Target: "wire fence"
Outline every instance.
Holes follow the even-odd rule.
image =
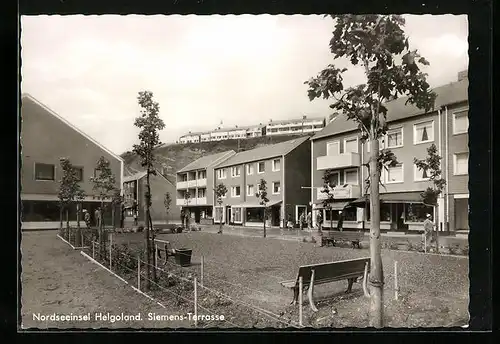
[[[184,314],[190,314],[196,318],[195,326],[199,328],[210,327],[224,328],[237,327],[271,327],[275,328],[300,327],[297,319],[286,318],[262,307],[257,306],[237,296],[230,295],[224,289],[217,286],[212,286],[212,282],[216,281],[237,289],[245,289],[272,297],[272,293],[259,290],[210,276],[207,272],[199,271],[204,262],[196,269],[180,266],[178,256],[185,253],[176,251],[175,263],[170,256],[161,257],[154,248],[148,263],[144,250],[133,250],[125,244],[118,245],[113,242],[113,235],[106,235],[106,239],[97,236],[90,232],[83,232],[81,236],[81,250],[131,285],[141,291],[145,291],[155,300],[167,308],[176,310]]]

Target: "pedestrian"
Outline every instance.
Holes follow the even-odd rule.
[[[300,230],[302,231],[304,226],[305,218],[305,214],[306,213],[302,212],[299,218],[299,222]]]
[[[98,207],[95,211],[94,216],[95,214],[95,223],[97,228],[100,228],[100,218],[101,220],[100,212],[100,208]]]
[[[186,230],[189,229],[190,223],[190,213],[191,212],[187,211],[186,210],[185,219]]]
[[[84,220],[86,224],[87,229],[90,229],[91,227],[91,217],[89,212],[85,209],[83,209],[84,216]]]
[[[292,221],[292,217],[291,214],[288,214],[287,219],[287,226],[288,230],[293,229],[294,225]]]
[[[125,209],[125,207],[124,203],[121,203],[120,208],[120,228],[124,228]]]
[[[134,218],[134,226],[138,226],[138,212],[136,209],[133,214]]]
[[[318,211],[318,214],[316,220],[317,218],[317,224],[319,232],[323,231],[322,230],[322,225],[323,221],[322,212],[320,211]]]
[[[184,229],[185,213],[184,209],[183,208],[180,213],[181,223],[181,225]]]
[[[339,231],[343,231],[343,215],[342,211],[339,211],[338,213],[337,230]]]
[[[426,219],[423,224],[424,226],[424,230],[423,239],[425,239],[424,241],[424,245],[432,242],[433,240],[433,231],[435,226],[433,220],[432,222],[432,218],[431,214],[426,214]]]
[[[307,222],[308,230],[311,231],[312,229],[312,216],[311,212],[308,212],[307,217]]]

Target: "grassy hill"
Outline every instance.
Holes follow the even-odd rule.
[[[204,155],[213,154],[230,150],[238,152],[285,141],[304,136],[305,135],[281,135],[272,137],[268,136],[238,140],[229,140],[209,142],[192,143],[182,144],[168,144],[157,148],[156,153],[158,170],[164,171],[166,177],[173,182],[175,182],[175,176],[176,172],[185,166]],[[143,170],[137,157],[133,152],[128,151],[120,155],[125,161],[126,170],[136,170],[140,171]]]

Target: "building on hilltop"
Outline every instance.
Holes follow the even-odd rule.
[[[230,158],[236,153],[232,150],[224,152],[204,156],[192,162],[177,172],[175,205],[179,209],[189,213],[196,223],[209,224],[213,224],[214,191],[214,166]]]
[[[82,203],[80,209],[85,209],[89,211],[92,217],[96,208],[100,206],[100,202],[95,195],[92,184],[89,178],[95,174],[95,166],[102,155],[109,161],[112,172],[116,178],[116,188],[121,190],[124,164],[123,159],[86,134],[30,95],[24,94],[21,99],[21,131],[20,135],[21,155],[21,169],[20,174],[22,210],[22,229],[54,229],[60,227],[60,211],[58,195],[62,173],[60,165],[60,158],[64,157],[69,159],[72,164],[78,171],[81,187],[87,196]],[[77,211],[76,206],[69,209],[69,215],[70,225],[76,225],[76,217]],[[105,225],[111,225],[111,212],[109,206],[103,215]],[[115,216],[115,221],[119,221],[119,216]],[[80,218],[83,222],[83,216],[80,212]],[[108,198],[105,203],[111,202]]]
[[[323,117],[308,118],[305,114],[302,118],[298,119],[281,120],[277,121],[270,120],[270,121],[266,126],[266,135],[270,136],[277,135],[304,134],[308,134],[321,131],[326,125],[326,119]]]
[[[229,191],[225,198],[222,206],[214,205],[214,222],[220,223],[222,216],[222,223],[249,226],[263,226],[264,209],[256,195],[258,191],[258,185],[261,179],[266,180],[269,200],[268,206],[271,210],[272,215],[268,222],[268,226],[285,227],[288,216],[297,222],[301,213],[307,211],[310,200],[309,190],[302,187],[309,186],[311,171],[310,163],[311,157],[309,137],[304,137],[241,152],[218,164],[215,168],[215,185],[223,183]]]
[[[382,173],[382,181],[386,187],[380,189],[381,210],[381,229],[388,231],[423,231],[423,222],[427,213],[433,213],[434,209],[423,204],[420,195],[426,188],[433,185],[427,176],[417,169],[413,158],[422,159],[427,158],[427,149],[431,144],[435,144],[441,157],[442,175],[447,184],[442,195],[438,200],[439,231],[451,231],[468,230],[468,80],[466,71],[459,73],[458,81],[433,89],[437,96],[434,109],[427,113],[411,105],[405,105],[406,98],[400,98],[386,103],[388,124],[389,128],[386,136],[380,140],[380,147],[391,149],[400,164]],[[344,210],[344,227],[356,229],[369,228],[370,215],[364,192],[364,182],[368,175],[368,169],[363,165],[369,160],[369,142],[361,143],[356,123],[347,119],[344,115],[340,114],[331,121],[326,128],[311,138],[312,163],[311,194],[315,214],[323,211],[324,227],[330,226],[330,212],[323,209],[323,176],[326,169],[335,171],[333,183],[337,186],[332,189],[336,201],[332,205],[334,227],[338,216],[338,210]]]

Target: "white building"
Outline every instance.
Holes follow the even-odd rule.
[[[203,142],[207,142],[211,141],[211,137],[210,132],[204,132],[206,133],[201,133],[200,136],[200,141]]]
[[[247,128],[244,127],[240,128],[237,125],[236,127],[231,129],[227,129],[228,131],[228,139],[237,139],[246,138],[247,136]]]
[[[180,143],[196,143],[200,142],[200,137],[201,133],[193,133],[189,132],[188,134],[180,137],[179,140]]]
[[[265,130],[266,126],[261,124],[260,124],[256,126],[251,126],[247,127],[246,136],[248,138],[264,136],[265,134]]]
[[[266,135],[272,136],[275,135],[292,134],[311,133],[315,132],[320,131],[325,127],[326,121],[325,117],[307,118],[307,116],[302,116],[304,118],[287,120],[271,121],[267,124],[266,129]]]

